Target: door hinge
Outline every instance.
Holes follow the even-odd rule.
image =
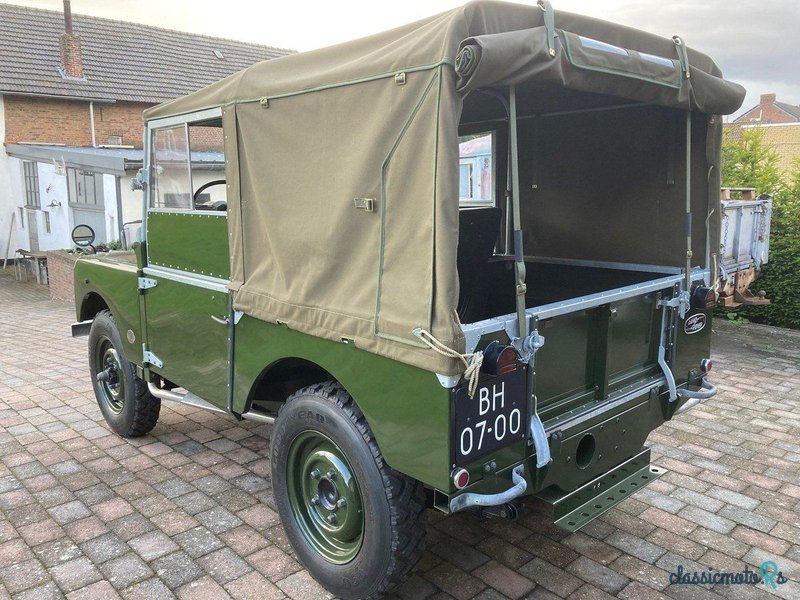
[[[145,290],[156,287],[158,284],[157,280],[149,278],[143,277],[138,277],[138,290]]]
[[[146,344],[143,344],[143,362],[146,364],[151,365],[157,368],[163,368],[163,362],[153,353],[148,349]]]

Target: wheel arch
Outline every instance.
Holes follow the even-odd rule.
[[[104,310],[109,310],[112,314],[115,312],[111,307],[108,301],[97,291],[87,291],[84,295],[80,303],[78,316],[80,321],[93,320],[98,313]]]
[[[245,406],[247,410],[259,410],[271,412],[277,412],[277,408],[298,390],[314,384],[332,380],[342,385],[340,381],[327,370],[311,360],[295,356],[291,356],[278,359],[264,367],[251,386],[247,398]]]
[[[240,324],[241,331],[237,331],[234,367],[234,411],[239,414],[252,410],[255,406],[274,415],[288,396],[303,387],[326,381],[335,381],[351,396],[366,419],[384,458],[391,467],[432,487],[443,489],[449,486],[450,462],[450,390],[442,387],[433,373],[367,351],[352,344],[339,343],[245,317]],[[290,378],[291,366],[302,367],[298,376]],[[270,405],[264,403],[277,399],[281,402]]]

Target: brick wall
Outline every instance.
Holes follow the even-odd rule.
[[[74,292],[73,273],[75,263],[80,256],[76,254],[72,254],[62,251],[47,251],[47,262],[50,299],[70,302],[74,301]]]
[[[785,111],[774,105],[776,98],[776,94],[764,94],[760,96],[760,104],[737,118],[734,122],[744,124],[756,121],[767,124],[795,123],[799,120]]]
[[[64,144],[70,146],[92,146],[89,102],[15,96],[5,96],[5,118],[6,132],[5,143],[34,142],[39,143]],[[150,104],[118,102],[111,104],[94,103],[96,141],[98,145],[108,144],[109,136],[122,136],[122,145],[130,145],[141,149],[143,127],[142,112]]]

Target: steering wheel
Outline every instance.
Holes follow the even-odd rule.
[[[222,185],[226,184],[226,180],[223,179],[219,180],[214,180],[206,183],[200,186],[195,192],[193,196],[193,204],[197,205],[199,195],[208,188],[217,185]]]

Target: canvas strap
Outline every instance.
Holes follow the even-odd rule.
[[[690,79],[690,68],[688,54],[686,46],[681,37],[676,35],[672,39],[675,45],[677,51],[679,63],[680,63],[682,72],[686,79]]]
[[[479,351],[469,354],[462,354],[446,345],[433,336],[429,331],[420,328],[413,330],[414,335],[424,342],[430,348],[440,355],[460,360],[463,364],[465,368],[464,377],[468,382],[468,389],[469,397],[473,399],[478,383],[479,375],[483,360],[483,352]]]
[[[555,38],[554,15],[550,0],[538,0],[538,5],[543,12],[543,20],[547,35],[548,52],[551,57],[555,57],[556,53],[555,44]]]

